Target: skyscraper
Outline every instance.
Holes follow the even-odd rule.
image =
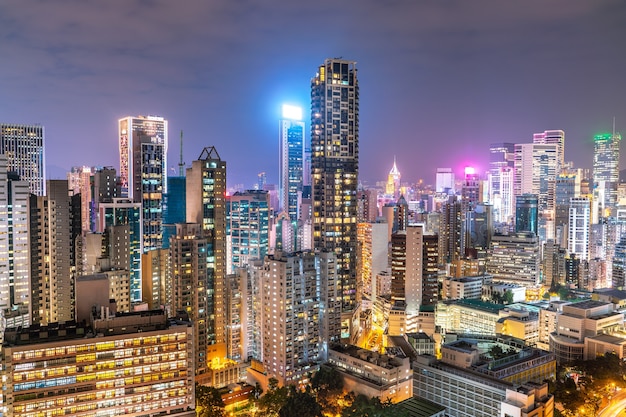
[[[617,187],[619,180],[619,149],[621,138],[619,133],[612,134],[602,134],[594,136],[593,183],[594,181],[594,212],[593,210],[594,223],[597,223],[599,217],[608,217],[606,210],[617,206]]]
[[[279,189],[280,209],[287,212],[291,221],[296,222],[299,217],[299,200],[301,196],[303,184],[304,152],[304,123],[302,120],[302,108],[288,105],[283,105],[282,110],[282,118],[280,121],[280,135],[279,150],[280,154],[279,173]]]
[[[267,191],[255,190],[249,190],[244,192],[237,192],[226,200],[228,247],[227,269],[228,273],[235,273],[235,268],[240,268],[249,265],[252,260],[263,260],[268,253],[269,243],[269,195]]]
[[[524,194],[536,194],[538,198],[538,235],[542,241],[554,238],[555,194],[556,177],[559,171],[559,143],[541,143],[515,144],[515,165],[514,192],[516,196]]]
[[[143,237],[142,252],[162,247],[162,195],[167,192],[167,158],[168,136],[168,123],[164,118],[155,116],[138,116],[119,119],[120,180],[122,189],[122,196],[142,204],[142,229]]]
[[[578,259],[585,261],[589,260],[590,234],[590,203],[588,199],[584,197],[575,197],[570,199],[569,218],[568,245],[568,251],[570,255],[575,254]]]
[[[6,155],[0,155],[0,250],[3,260],[0,264],[0,322],[0,331],[4,330],[3,324],[6,323],[8,327],[19,325],[27,326],[31,323],[30,319],[32,303],[32,298],[30,268],[29,227],[28,204],[29,200],[28,183],[17,179],[15,174],[10,174],[7,169],[7,159]]]
[[[206,290],[207,294],[206,311],[206,332],[208,345],[222,344],[225,348],[224,296],[226,273],[226,162],[221,159],[215,147],[205,147],[198,158],[186,172],[186,219],[188,223],[200,224],[202,237],[206,239],[206,262],[207,276]]]
[[[524,194],[516,197],[515,216],[515,232],[531,232],[536,235],[538,231],[538,197],[534,194]]]
[[[0,154],[6,155],[7,159],[7,170],[17,172],[21,180],[27,181],[29,184],[30,192],[38,196],[42,196],[46,194],[45,158],[44,147],[44,126],[38,125],[0,124]]]
[[[358,181],[359,111],[359,89],[357,75],[356,62],[338,59],[326,59],[311,82],[311,116],[312,180],[314,235],[314,248],[323,251],[334,251],[337,257],[339,289],[342,307],[341,324],[341,334],[330,335],[333,339],[350,337],[356,335],[353,331],[354,316],[357,311],[356,290],[357,214],[356,196]]]
[[[538,144],[551,144],[557,146],[557,174],[561,172],[559,171],[564,168],[564,148],[565,134],[563,130],[547,130],[541,133],[537,133],[533,134],[533,143]]]

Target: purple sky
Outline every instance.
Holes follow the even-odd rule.
[[[616,128],[626,134],[626,3],[622,0],[528,0],[522,1],[482,0],[348,0],[340,1],[214,0],[55,0],[10,0],[0,3],[0,122],[42,124],[46,127],[46,154],[49,177],[60,178],[73,165],[118,165],[117,120],[125,115],[162,115],[170,121],[169,167],[178,163],[178,136],[181,129],[185,132],[184,160],[188,163],[197,158],[204,146],[214,145],[228,164],[228,183],[251,187],[259,171],[266,171],[270,182],[278,181],[278,120],[281,102],[300,104],[309,113],[309,81],[324,58],[341,56],[358,62],[360,86],[360,178],[371,183],[385,179],[395,156],[404,180],[433,182],[436,167],[452,167],[458,170],[475,160],[484,169],[489,142],[531,142],[532,133],[554,128],[566,130],[566,158],[585,168],[592,165],[592,134],[611,130],[613,115],[617,118]]]

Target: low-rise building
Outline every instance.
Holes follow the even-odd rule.
[[[342,376],[345,389],[369,397],[378,397],[383,401],[390,400],[395,403],[413,397],[413,371],[410,364],[410,359],[405,356],[393,356],[381,354],[351,345],[333,345],[329,350],[327,366],[334,366]]]
[[[554,397],[548,393],[548,384],[542,384],[526,383],[515,390],[507,389],[505,399],[502,403],[500,417],[552,417],[554,410]]]

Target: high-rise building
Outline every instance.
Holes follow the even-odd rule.
[[[103,230],[108,239],[115,241],[119,238],[125,244],[114,245],[110,246],[110,257],[112,266],[121,269],[128,269],[130,276],[130,302],[138,302],[142,300],[142,286],[141,245],[142,241],[141,226],[141,218],[142,212],[141,203],[124,198],[114,198],[112,202],[103,203],[99,204],[99,217],[100,223],[99,230]]]
[[[626,286],[626,235],[622,235],[621,240],[615,246],[615,251],[614,256],[612,262],[612,287],[618,289],[624,289]]]
[[[279,129],[280,134],[279,149],[280,154],[279,173],[279,204],[281,210],[287,212],[291,221],[296,222],[299,217],[299,201],[301,198],[303,183],[305,137],[304,131],[305,126],[302,120],[302,108],[289,105],[283,105],[282,110],[282,116]]]
[[[564,154],[565,134],[563,130],[547,130],[541,133],[537,133],[533,134],[533,143],[538,144],[552,144],[557,146],[557,174],[565,167],[564,158]]]
[[[437,168],[436,175],[436,192],[441,193],[450,194],[454,194],[455,190],[455,181],[454,174],[451,168]]]
[[[385,187],[385,194],[395,199],[399,198],[401,179],[401,174],[397,167],[395,156],[394,158],[394,162],[392,167],[388,175],[387,181]]]
[[[473,209],[477,203],[481,201],[480,194],[480,180],[478,175],[473,167],[465,167],[464,174],[464,178],[461,191],[461,204],[463,213]]]
[[[226,272],[226,161],[221,159],[215,147],[204,147],[198,159],[192,162],[192,166],[186,170],[186,214],[187,222],[199,224],[201,228],[201,235],[207,242],[206,246],[207,278],[206,289],[207,293],[206,310],[206,335],[208,345],[221,345],[225,347],[226,332],[225,325],[224,296]]]
[[[227,273],[235,273],[235,269],[246,266],[253,260],[263,260],[269,250],[269,195],[267,191],[255,190],[250,190],[243,192],[238,192],[226,198],[226,211],[227,219],[226,223],[227,245]]]
[[[589,260],[590,240],[590,231],[591,209],[589,200],[583,196],[576,198],[571,198],[570,202],[569,215],[568,244],[568,250],[569,254],[575,254],[578,259],[585,261]]]
[[[17,172],[21,180],[28,181],[30,192],[38,196],[42,196],[46,194],[45,156],[44,149],[44,126],[38,125],[0,124],[0,154],[7,156],[7,170]]]
[[[314,246],[316,250],[334,252],[337,256],[339,288],[342,308],[341,325],[341,334],[334,334],[330,337],[335,340],[342,336],[356,338],[358,316],[356,284],[357,220],[357,206],[356,197],[358,181],[359,133],[359,89],[357,75],[356,62],[340,59],[327,59],[318,69],[316,76],[311,80],[311,116],[312,180],[314,235]]]
[[[126,117],[119,120],[120,180],[122,196],[142,204],[142,231],[143,237],[142,252],[162,247],[162,214],[163,194],[167,194],[167,159],[168,137],[168,122],[164,118],[155,116],[139,116],[137,117]]]
[[[195,364],[196,374],[206,373],[209,360],[207,356],[208,345],[215,343],[215,332],[213,324],[215,313],[209,306],[209,299],[213,291],[208,285],[212,282],[208,268],[207,256],[210,244],[202,235],[202,227],[198,224],[185,223],[176,225],[176,234],[170,238],[171,268],[171,303],[172,313],[177,314],[185,313],[193,323],[194,329]]]
[[[72,220],[70,211],[71,205],[67,180],[49,180],[46,186],[48,196],[31,195],[29,204],[30,218],[31,274],[33,297],[33,322],[42,324],[74,320],[74,276],[71,263],[73,246],[71,231]]]
[[[507,223],[512,215],[512,191],[513,181],[512,174],[514,166],[514,143],[495,143],[490,145],[489,177],[489,201],[493,206],[494,221],[501,223]]]
[[[440,235],[439,244],[440,249],[439,254],[439,262],[442,264],[455,261],[461,258],[462,254],[461,250],[462,244],[462,222],[461,203],[454,200],[454,197],[450,197],[449,201],[442,206],[442,214],[440,220],[439,237]]]
[[[499,235],[497,234],[492,237],[492,244],[488,254],[486,265],[487,273],[492,274],[495,280],[528,286],[533,286],[538,284],[540,280],[540,246],[537,236],[533,233],[518,233],[513,235]]]
[[[516,196],[524,194],[536,194],[538,198],[538,235],[542,241],[554,238],[555,190],[556,177],[559,172],[559,143],[538,143],[515,144],[515,165],[514,192]]]
[[[7,159],[6,155],[0,155],[0,250],[3,260],[0,264],[0,314],[2,318],[0,322],[0,333],[4,328],[4,323],[8,326],[28,326],[31,322],[32,295],[31,286],[31,260],[29,242],[29,215],[28,211],[29,197],[29,182],[19,180],[16,174],[8,172]]]
[[[607,210],[614,208],[617,204],[617,187],[619,180],[619,148],[621,140],[621,136],[618,132],[611,134],[601,134],[594,136],[593,183],[594,181],[594,205],[598,204],[594,209],[593,214],[594,218],[592,223],[597,223],[599,217],[608,217]]]
[[[538,229],[537,225],[538,223],[538,197],[534,194],[524,194],[516,197],[515,222],[515,232],[531,232],[537,235]]]
[[[164,194],[163,203],[163,248],[169,248],[169,237],[174,235],[176,231],[176,223],[185,223],[186,217],[186,178],[183,176],[167,177],[168,186],[167,193]]]
[[[329,272],[320,266],[320,257],[332,254],[297,253],[289,254],[278,252],[267,257],[264,263],[262,278],[263,320],[263,361],[266,373],[278,379],[281,384],[291,384],[299,382],[311,371],[311,367],[322,358],[322,350],[321,330],[320,328],[322,301],[319,297],[321,291],[320,286],[325,280],[320,275]]]

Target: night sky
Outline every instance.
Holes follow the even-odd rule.
[[[475,164],[484,171],[490,142],[531,142],[533,132],[562,128],[566,133],[566,158],[580,167],[592,167],[592,134],[611,130],[614,115],[618,132],[626,133],[626,3],[622,0],[521,0],[347,0],[289,1],[267,0],[97,0],[3,0],[0,4],[0,123],[42,123],[46,129],[46,154],[49,178],[63,178],[72,165],[109,165],[118,168],[117,119],[129,115],[160,115],[170,120],[169,168],[178,164],[180,129],[185,131],[184,159],[188,164],[199,156],[204,146],[215,146],[228,165],[228,184],[252,187],[259,171],[266,171],[271,184],[278,179],[278,119],[282,102],[300,105],[309,113],[310,80],[325,58],[338,57],[358,61],[360,87],[360,178],[370,183],[385,179],[395,156],[404,181],[422,179],[432,184],[436,167],[454,167],[459,173],[464,165]],[[626,168],[626,154],[623,149],[621,169]]]

